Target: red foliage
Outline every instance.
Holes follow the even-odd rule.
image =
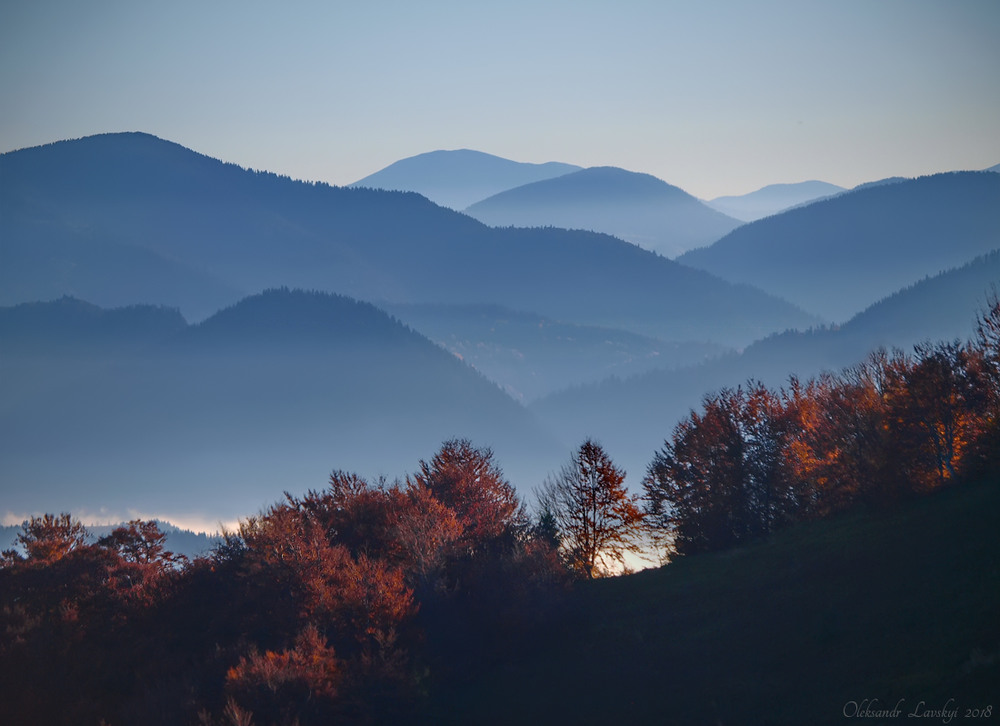
[[[761,386],[725,391],[705,399],[702,412],[692,412],[655,457],[644,481],[650,520],[669,533],[679,554],[726,547],[798,519],[827,516],[864,501],[881,506],[954,482],[996,460],[1000,442],[996,377],[991,372],[991,343],[998,335],[981,330],[979,345],[950,343],[916,346],[913,355],[876,351],[863,363],[838,375],[825,374],[803,385],[793,378],[789,388],[775,395]],[[983,324],[990,331],[1000,330],[1000,303]]]
[[[342,664],[314,624],[308,624],[297,637],[293,648],[279,653],[268,651],[261,654],[255,650],[240,659],[237,665],[229,669],[226,676],[227,688],[236,692],[266,689],[274,693],[287,689],[301,692],[305,697],[314,696],[331,699],[336,697],[342,676]]]
[[[446,441],[430,462],[421,461],[420,470],[413,478],[413,483],[428,489],[436,499],[453,511],[463,528],[462,542],[473,549],[508,533],[513,529],[525,526],[527,521],[523,506],[511,484],[505,479],[501,470],[494,460],[492,451],[487,448],[476,448],[466,438]]]
[[[32,517],[22,524],[22,532],[17,535],[17,541],[25,549],[28,560],[38,563],[53,563],[85,545],[88,534],[81,522],[72,518],[69,514],[64,513],[57,516],[49,514],[39,517]]]
[[[405,570],[411,574],[414,584],[424,590],[441,586],[446,562],[454,551],[454,545],[462,536],[463,528],[455,512],[436,499],[427,487],[414,482],[404,491],[395,491],[390,518],[390,528],[387,534],[395,549],[395,558]]]

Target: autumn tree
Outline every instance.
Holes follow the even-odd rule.
[[[654,456],[643,481],[644,505],[651,526],[670,533],[676,551],[680,554],[723,548],[750,538],[766,534],[796,515],[800,500],[784,461],[788,422],[781,400],[760,383],[751,383],[747,388],[726,389],[704,400],[702,413],[693,412],[675,427],[672,437]]]
[[[68,514],[64,513],[59,515],[46,514],[40,517],[34,516],[22,523],[21,529],[16,538],[17,542],[24,550],[28,560],[38,563],[49,563],[54,562],[85,546],[88,536],[88,532],[82,523]],[[15,551],[4,551],[4,561],[14,561],[21,558]]]
[[[760,382],[750,384],[737,412],[743,444],[744,457],[746,514],[745,530],[750,537],[765,535],[794,519],[800,506],[799,492],[789,474],[783,454],[787,445],[790,421],[780,398]]]
[[[397,485],[390,486],[383,480],[370,482],[354,473],[336,470],[330,475],[328,488],[320,491],[311,490],[300,498],[285,494],[289,505],[314,522],[331,542],[345,546],[355,555],[365,552],[378,556],[384,556],[393,546],[389,538],[389,531],[392,525],[392,508],[393,491],[399,489]]]
[[[838,375],[826,373],[803,384],[795,377],[781,394],[787,425],[783,456],[789,477],[798,489],[799,519],[820,518],[850,508],[858,499],[886,486],[892,476],[889,470],[885,372],[891,364],[891,356],[880,350],[858,365],[844,370]]]
[[[914,359],[897,373],[901,378],[894,387],[890,402],[891,417],[898,448],[905,452],[910,483],[925,489],[931,489],[955,478],[962,468],[967,450],[976,437],[980,419],[980,401],[970,365],[970,350],[957,343],[940,343],[916,346]]]
[[[308,717],[326,720],[331,718],[331,709],[323,707],[337,699],[343,679],[343,665],[316,626],[310,623],[296,637],[293,648],[278,652],[266,651],[262,654],[253,646],[226,674],[226,690],[230,697],[227,707],[230,712],[245,713],[247,720],[252,717],[264,722],[289,723]]]
[[[976,454],[976,466],[983,471],[994,471],[1000,468],[1000,297],[995,287],[989,295],[985,306],[978,316],[976,332],[971,351],[970,367],[977,382],[981,397],[981,427]]]
[[[612,562],[623,565],[626,552],[640,552],[643,517],[637,497],[630,496],[624,484],[625,472],[617,467],[599,444],[588,438],[559,472],[545,482],[540,493],[540,508],[551,513],[557,525],[563,554],[570,568],[589,579],[607,573]]]
[[[156,526],[121,527],[99,543],[89,543],[87,529],[69,514],[47,514],[24,521],[18,542],[26,557],[17,552],[5,553],[4,566],[0,568],[0,633],[0,680],[6,687],[4,703],[0,710],[0,723],[95,723],[112,712],[123,693],[134,691],[156,664],[142,654],[139,644],[156,638],[149,628],[168,588],[162,586],[180,576],[180,570],[161,570],[156,560],[166,555]],[[112,680],[117,685],[113,690],[106,687]]]
[[[96,546],[114,555],[108,559],[107,586],[112,595],[134,605],[148,606],[160,596],[163,587],[187,560],[184,556],[174,554],[165,548],[166,534],[160,530],[156,522],[151,520],[143,521],[137,519],[115,528],[111,533],[99,539]]]
[[[412,584],[422,593],[445,587],[444,571],[449,557],[453,555],[455,543],[462,537],[463,527],[455,512],[435,498],[428,487],[412,481],[404,490],[393,491],[387,535],[394,547],[394,552],[411,578]]]
[[[989,362],[994,385],[1000,388],[1000,295],[994,287],[988,298],[985,307],[977,317],[977,321],[975,341],[976,347],[982,351],[985,357]]]
[[[260,693],[255,686],[271,666],[279,667],[274,678],[292,690],[326,682],[331,668],[336,668],[342,689],[311,691],[311,697],[327,702],[324,708],[353,715],[378,701],[367,696],[372,688],[388,697],[408,693],[412,685],[408,665],[409,653],[400,636],[417,609],[406,575],[392,559],[374,552],[354,552],[336,540],[337,534],[316,513],[335,509],[330,502],[312,498],[310,508],[292,498],[260,515],[241,521],[238,533],[242,546],[229,548],[236,560],[227,564],[243,587],[236,593],[244,619],[241,629],[253,644],[267,648],[264,657],[252,650],[232,675],[238,705],[248,709]],[[311,625],[324,635],[320,648],[314,631],[305,642],[292,640]],[[382,495],[357,486],[354,495]]]
[[[421,460],[419,471],[412,478],[413,483],[427,488],[436,499],[454,512],[463,529],[462,541],[471,548],[475,549],[527,526],[526,512],[514,488],[506,479],[494,459],[492,449],[475,447],[468,439],[447,440],[429,462]]]

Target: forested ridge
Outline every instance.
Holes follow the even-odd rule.
[[[668,558],[698,561],[690,555],[761,541],[796,523],[864,510],[888,514],[914,498],[974,481],[995,482],[1000,454],[1000,303],[994,298],[971,341],[919,345],[911,353],[878,351],[857,367],[772,391],[755,384],[713,393],[677,427],[649,464],[642,497],[627,493],[623,474],[597,442],[586,441],[560,473],[548,482],[532,514],[489,451],[463,439],[449,440],[411,475],[391,483],[334,470],[326,488],[285,498],[257,516],[245,518],[210,555],[189,561],[166,550],[163,534],[154,522],[134,520],[93,542],[80,522],[65,514],[33,517],[22,525],[18,549],[4,551],[0,568],[2,721],[12,723],[182,723],[223,724],[398,723],[406,719],[441,719],[442,694],[461,694],[465,685],[560,635],[587,590],[574,583],[614,572],[626,552],[658,550]],[[989,598],[996,596],[996,552],[987,547],[983,585]],[[984,659],[999,645],[984,641]],[[669,614],[671,602],[649,604]]]
[[[997,469],[997,363],[975,347],[944,343],[919,345],[912,354],[876,352],[864,362],[837,375],[825,374],[806,383],[793,379],[788,388],[776,392],[756,383],[706,396],[701,413],[694,412],[677,426],[670,441],[656,454],[643,482],[650,518],[671,534],[670,545],[679,554],[721,549],[752,539],[797,521],[821,518],[850,509],[861,501],[882,506],[916,494],[929,492],[969,475]]]

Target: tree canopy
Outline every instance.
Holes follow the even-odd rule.
[[[607,572],[612,564],[623,565],[625,552],[639,552],[643,518],[638,498],[630,495],[624,483],[625,472],[617,467],[599,444],[588,439],[579,448],[560,472],[546,481],[542,488],[540,498],[543,509],[554,519],[561,543],[563,556],[572,570],[588,578],[593,578]]]

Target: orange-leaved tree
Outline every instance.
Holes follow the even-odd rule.
[[[516,529],[526,527],[528,522],[524,508],[514,488],[506,479],[494,459],[492,449],[475,447],[468,439],[447,440],[430,462],[420,461],[420,472],[412,477],[412,482],[428,489],[436,499],[454,512],[463,529],[462,541],[469,549],[474,550],[512,533]]]
[[[599,444],[589,439],[584,442],[558,474],[548,479],[543,485],[540,495],[542,510],[551,513],[557,524],[563,555],[572,570],[590,579],[609,572],[611,563],[624,564],[624,555],[628,552],[640,553],[643,517],[637,497],[630,495],[624,484],[625,472],[617,467]]]

